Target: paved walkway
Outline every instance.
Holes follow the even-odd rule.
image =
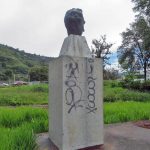
[[[133,123],[129,122],[129,123],[107,125],[105,125],[104,130],[104,150],[150,150],[150,129],[147,129],[136,126]],[[37,142],[39,146],[39,150],[57,150],[52,144],[48,138],[48,134],[47,133],[43,133],[38,135]],[[95,150],[97,150],[96,148]]]

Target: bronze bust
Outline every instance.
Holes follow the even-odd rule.
[[[69,10],[68,10],[65,15],[64,20],[65,25],[67,30],[68,35],[72,34],[75,35],[79,35],[81,36],[84,31],[84,26],[85,22],[82,12],[82,10],[77,8],[73,8]]]

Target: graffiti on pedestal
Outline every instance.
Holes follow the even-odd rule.
[[[87,111],[87,113],[95,113],[96,109],[97,110],[95,102],[95,94],[96,78],[92,75],[94,75],[94,59],[87,59],[87,77],[83,83],[86,82],[87,82],[87,91],[85,91],[85,89],[86,88],[82,89],[83,87],[79,81],[80,75],[81,75],[80,71],[85,71],[83,70],[79,70],[79,64],[75,61],[73,60],[68,63],[65,65],[66,71],[66,76],[65,83],[66,87],[65,92],[65,96],[66,104],[69,106],[68,113],[71,113],[74,109],[76,112],[79,108],[86,109]],[[82,98],[84,97],[82,96],[86,94],[82,92],[86,92],[87,97],[86,98]]]
[[[97,110],[95,102],[95,91],[96,81],[96,77],[94,77],[94,59],[88,59],[87,61],[88,65],[86,66],[88,66],[88,70],[87,75],[88,75],[87,79],[88,83],[88,95],[87,93],[88,105],[87,104],[86,109],[89,111],[86,113],[95,113],[96,109]]]
[[[71,112],[73,109],[76,110],[83,107],[83,101],[85,101],[81,99],[82,97],[82,89],[79,87],[77,81],[78,83],[79,74],[79,70],[78,63],[73,61],[74,62],[71,62],[67,64],[66,63],[67,72],[66,77],[65,84],[67,87],[66,92],[65,90],[65,95],[66,103],[69,107],[68,113],[72,113]]]

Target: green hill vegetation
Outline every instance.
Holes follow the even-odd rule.
[[[0,44],[0,81],[6,81],[11,80],[14,78],[14,74],[17,79],[18,77],[18,80],[27,80],[28,76],[30,70],[34,68],[43,68],[43,67],[47,68],[49,62],[52,58],[51,57],[47,57],[34,54],[27,53],[22,50],[16,49],[12,47],[6,45]]]

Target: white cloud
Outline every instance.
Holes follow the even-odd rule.
[[[6,0],[0,0],[0,13],[4,15],[0,15],[0,42],[20,49],[23,49],[27,52],[45,55],[48,56],[58,56],[63,40],[67,35],[63,20],[65,13],[68,9],[75,8],[82,8],[86,22],[85,27],[85,33],[82,35],[85,35],[90,47],[92,39],[97,38],[101,35],[106,34],[109,42],[116,43],[113,48],[114,52],[121,41],[121,38],[119,34],[123,31],[128,27],[129,23],[133,21],[134,17],[132,10],[133,4],[128,0],[81,0],[79,3],[75,0],[54,0],[56,1],[48,0],[12,0],[14,1]]]

